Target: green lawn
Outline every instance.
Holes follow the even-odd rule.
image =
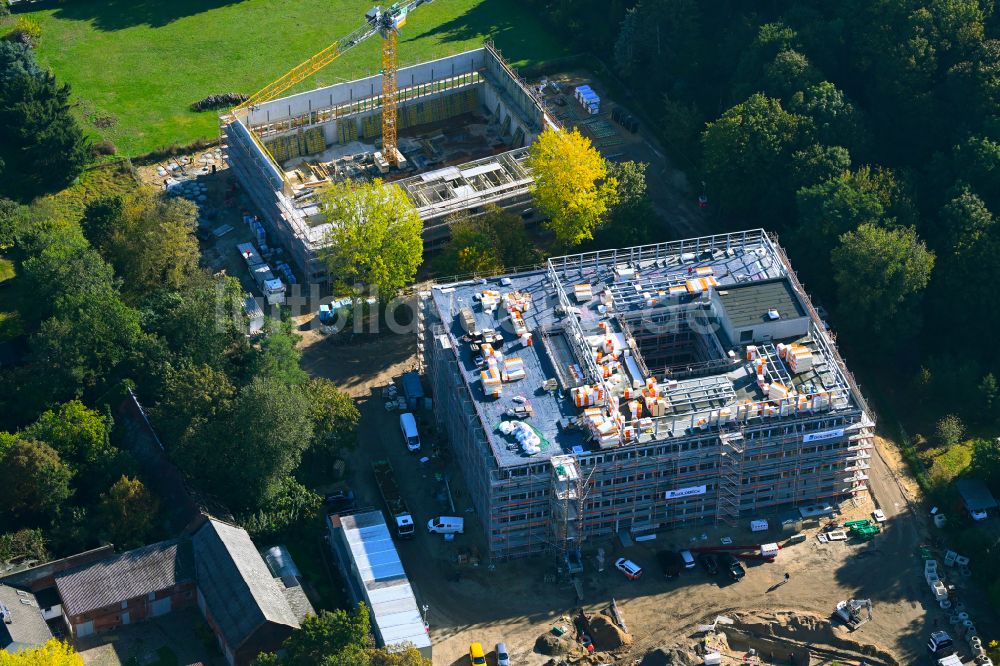
[[[75,0],[56,4],[48,1],[29,13],[44,29],[37,55],[73,90],[81,114],[93,135],[113,140],[123,154],[135,156],[163,146],[217,136],[215,113],[190,113],[187,105],[210,94],[225,92],[251,93],[358,26],[375,0],[140,0]],[[400,50],[401,66],[474,48],[489,36],[517,67],[565,55],[565,46],[544,31],[533,15],[514,0],[440,0],[420,7],[402,30]],[[307,83],[309,87],[371,74],[379,70],[379,40],[376,36],[351,51]]]

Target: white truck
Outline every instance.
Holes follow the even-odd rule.
[[[255,283],[261,291],[267,303],[272,305],[285,303],[286,285],[279,279],[275,278],[270,268],[263,260],[253,243],[239,243],[237,248],[245,262]]]
[[[414,522],[398,487],[392,468],[387,460],[373,461],[372,465],[377,485],[391,520],[395,527],[397,537],[401,539],[409,539],[414,537]]]

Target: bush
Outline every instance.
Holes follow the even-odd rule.
[[[108,140],[102,140],[93,145],[91,149],[92,155],[96,157],[101,156],[112,156],[117,153],[117,149],[114,143]]]
[[[17,19],[15,25],[7,34],[5,38],[10,41],[24,44],[30,47],[34,47],[40,39],[42,31],[40,24],[31,18],[21,16]]]
[[[229,92],[231,93],[214,94],[200,100],[191,104],[191,110],[197,112],[215,109],[231,108],[236,106],[247,100],[248,96],[244,94]]]
[[[0,0],[0,18],[4,17],[9,16],[10,12],[9,4],[9,0]]]
[[[959,442],[966,431],[964,424],[960,418],[953,414],[949,414],[940,419],[937,423],[936,428],[936,436],[942,446],[949,447]]]

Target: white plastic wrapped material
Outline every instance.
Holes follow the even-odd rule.
[[[514,422],[508,421],[502,421],[499,426],[499,430],[503,435],[507,436],[511,435],[514,431],[515,427]]]

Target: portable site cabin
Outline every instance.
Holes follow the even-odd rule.
[[[417,410],[423,406],[423,399],[425,396],[421,381],[420,376],[417,372],[407,372],[402,375],[402,382],[403,392],[407,405],[410,410]]]

